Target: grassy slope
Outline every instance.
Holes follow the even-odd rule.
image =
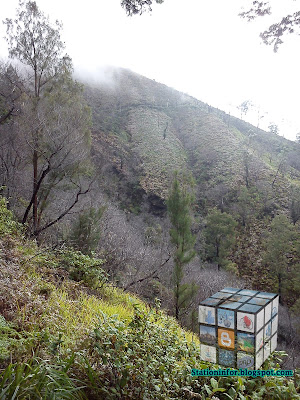
[[[256,379],[238,378],[191,378],[191,368],[216,368],[199,360],[199,340],[179,327],[175,320],[167,316],[157,308],[151,309],[137,298],[103,283],[88,279],[88,273],[84,278],[85,284],[71,279],[77,269],[84,268],[91,261],[77,253],[65,250],[58,253],[37,247],[35,243],[23,238],[18,224],[13,221],[11,213],[6,209],[4,200],[0,198],[0,258],[1,262],[0,281],[0,368],[4,368],[12,361],[0,378],[0,399],[10,399],[17,395],[19,399],[28,398],[29,394],[31,399],[49,398],[72,399],[82,398],[97,399],[187,399],[197,395],[204,399],[210,399],[217,393],[220,399],[270,399],[268,388],[272,388],[272,399],[299,399],[292,382],[283,378],[272,378],[268,377]],[[78,385],[83,386],[82,390],[76,389]],[[49,394],[44,393],[48,387]]]

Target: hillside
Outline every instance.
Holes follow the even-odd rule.
[[[93,83],[85,82],[85,96],[93,111],[93,134],[96,144],[101,143],[101,150],[105,145],[107,160],[115,171],[129,181],[133,174],[138,184],[149,197],[156,196],[165,199],[172,171],[186,169],[192,172],[200,188],[205,190],[222,183],[227,184],[233,189],[245,183],[245,164],[243,153],[248,151],[250,162],[259,171],[250,171],[250,181],[254,182],[274,179],[277,165],[283,152],[287,155],[288,172],[285,180],[288,185],[290,176],[297,181],[299,177],[299,165],[290,158],[299,152],[299,145],[275,134],[267,133],[243,121],[229,115],[189,96],[127,70],[113,69],[107,71],[108,82]],[[95,155],[100,157],[95,147]]]
[[[107,283],[105,274],[101,267],[103,260],[91,258],[69,248],[56,251],[45,248],[38,248],[35,242],[25,239],[20,224],[14,220],[12,214],[6,207],[6,200],[0,198],[0,259],[1,263],[0,310],[0,399],[117,399],[189,399],[193,398],[246,399],[298,399],[299,395],[293,381],[282,377],[267,377],[252,379],[241,377],[191,377],[191,369],[218,368],[199,359],[199,343],[196,336],[183,330],[174,319],[165,315],[159,308],[159,303],[152,309],[132,294],[126,294]],[[275,360],[281,354],[276,354],[264,364],[265,369],[279,367]],[[272,387],[272,398],[268,392]]]
[[[239,232],[239,241],[247,251],[247,257],[243,257],[240,247],[232,254],[232,259],[237,265],[240,273],[250,279],[254,285],[259,285],[260,280],[252,271],[261,267],[258,255],[262,250],[262,242],[259,238],[264,230],[269,228],[270,222],[277,213],[289,214],[293,194],[300,186],[300,145],[277,135],[265,132],[250,124],[229,115],[198,100],[159,83],[124,69],[108,68],[102,77],[102,81],[85,79],[85,96],[93,111],[93,154],[98,174],[105,180],[105,190],[111,198],[115,198],[122,209],[139,214],[142,209],[154,216],[164,217],[166,210],[165,202],[174,171],[191,173],[196,183],[197,213],[203,217],[215,206],[231,214],[242,223]],[[248,204],[259,201],[254,210],[250,205],[247,218],[243,215],[240,194],[245,187],[249,194]],[[273,284],[264,282],[270,288]],[[255,241],[253,235],[258,236]]]

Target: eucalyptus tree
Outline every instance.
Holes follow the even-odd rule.
[[[24,85],[23,116],[20,125],[20,132],[25,138],[27,146],[23,151],[27,151],[32,169],[31,180],[31,188],[28,194],[28,202],[22,220],[23,224],[31,220],[32,209],[32,233],[37,236],[41,232],[60,220],[73,208],[78,201],[80,196],[88,191],[82,184],[81,175],[88,170],[85,161],[88,157],[89,147],[89,134],[90,112],[83,99],[81,86],[72,80],[72,63],[70,57],[64,53],[65,46],[61,39],[62,24],[57,21],[50,23],[49,19],[38,7],[35,1],[24,1],[20,0],[15,21],[7,18],[4,22],[7,29],[6,37],[10,58],[18,61],[23,65]],[[69,199],[64,209],[58,206],[58,215],[42,219],[45,210],[54,199],[53,191],[60,185],[64,184],[64,190],[72,188],[75,192],[73,199]]]

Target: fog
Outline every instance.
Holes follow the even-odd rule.
[[[250,24],[238,16],[242,6],[246,9],[250,2],[246,0],[233,0],[226,2],[219,0],[204,2],[197,0],[167,0],[161,5],[153,5],[153,13],[140,16],[127,17],[118,0],[87,0],[83,3],[75,3],[69,0],[62,2],[58,0],[37,0],[38,5],[52,20],[59,19],[64,25],[63,36],[68,54],[72,57],[76,74],[85,79],[113,84],[112,76],[104,72],[107,65],[118,66],[126,68],[191,95],[203,101],[239,117],[238,105],[245,100],[251,100],[255,107],[245,118],[257,126],[258,114],[264,116],[260,121],[260,126],[266,130],[270,122],[279,125],[279,133],[292,140],[300,130],[300,121],[297,96],[300,84],[298,77],[300,62],[298,58],[299,37],[289,35],[276,55],[269,46],[262,44],[258,34],[280,19],[283,15],[296,9],[297,4],[291,0],[285,1],[283,5],[276,1],[273,16],[262,18]],[[18,0],[2,1],[1,14],[3,18],[14,17],[14,11],[18,4]],[[7,44],[2,38],[0,44],[0,56],[7,56]],[[5,35],[4,25],[0,25],[0,38]]]

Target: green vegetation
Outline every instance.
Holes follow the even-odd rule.
[[[219,269],[228,265],[229,263],[228,257],[231,249],[235,241],[235,230],[237,223],[230,214],[224,213],[216,209],[213,209],[206,219],[206,225],[205,234],[207,250],[207,257],[213,261],[217,263]]]
[[[218,368],[201,361],[199,357],[199,343],[197,337],[183,330],[173,318],[167,316],[160,310],[158,301],[155,307],[150,308],[133,295],[124,294],[120,289],[114,288],[100,280],[100,285],[94,285],[94,281],[74,282],[66,271],[81,268],[83,264],[95,267],[93,260],[70,249],[54,253],[22,238],[3,199],[1,199],[0,214],[7,217],[1,220],[1,234],[0,243],[6,259],[2,264],[1,274],[9,286],[0,292],[2,298],[0,327],[1,335],[0,349],[6,349],[0,356],[0,399],[91,399],[98,398],[113,399],[117,398],[136,399],[176,399],[199,395],[203,398],[212,399],[215,394],[221,399],[269,399],[268,388],[272,388],[272,399],[295,399],[299,398],[292,379],[269,377],[255,379],[222,377],[218,378],[203,377],[192,378],[191,368]],[[273,360],[266,367],[276,367]],[[13,290],[15,284],[18,288],[17,292]],[[64,281],[59,280],[64,276]]]
[[[300,264],[293,262],[292,254],[296,253],[300,250],[299,235],[299,231],[296,230],[294,225],[290,223],[287,217],[283,215],[278,215],[273,220],[271,224],[271,230],[268,234],[264,253],[263,254],[263,264],[269,268],[271,274],[275,277],[279,295],[281,299],[287,299],[287,293],[283,293],[284,287],[286,291],[291,291],[291,281],[297,270]]]
[[[175,315],[178,320],[182,310],[189,306],[192,298],[196,294],[197,288],[195,284],[182,283],[184,275],[184,265],[189,263],[193,259],[196,254],[194,249],[195,241],[195,237],[191,231],[191,209],[194,198],[193,194],[190,192],[186,181],[181,188],[176,172],[173,182],[169,197],[167,201],[168,211],[172,225],[170,232],[171,240],[175,247],[174,262],[173,281],[175,304]]]
[[[100,238],[101,234],[100,229],[100,220],[105,208],[102,207],[98,209],[92,207],[79,215],[77,220],[73,224],[71,231],[68,237],[68,240],[73,247],[90,256],[94,250],[95,251],[98,245]]]

